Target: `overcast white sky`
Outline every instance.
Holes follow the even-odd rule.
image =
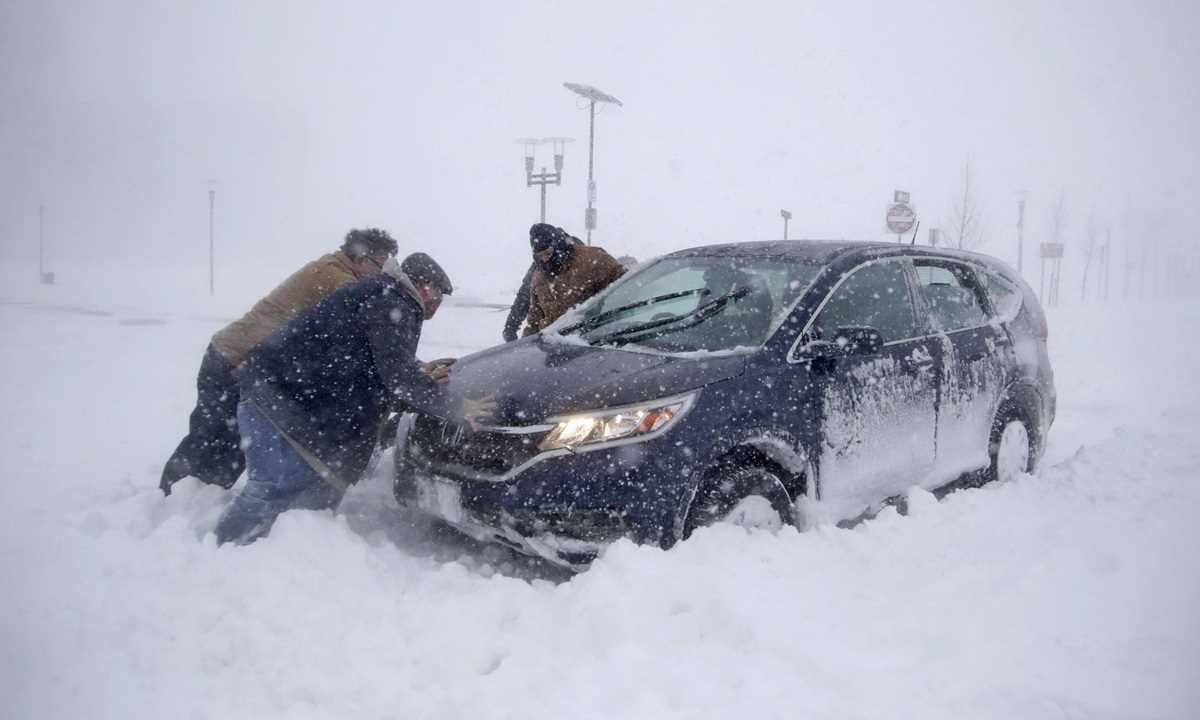
[[[700,243],[780,237],[780,207],[793,210],[792,236],[883,239],[883,212],[894,188],[910,190],[924,228],[945,223],[964,162],[970,158],[985,208],[990,250],[1014,262],[1016,190],[1030,190],[1027,226],[1035,242],[1055,195],[1065,190],[1075,234],[1093,209],[1127,235],[1131,209],[1172,232],[1196,235],[1200,189],[1200,2],[587,3],[204,2],[0,2],[0,259],[35,257],[38,203],[47,205],[47,237],[56,262],[105,257],[196,265],[196,289],[207,290],[207,182],[216,180],[218,262],[280,262],[280,275],[337,243],[349,227],[371,224],[390,229],[405,250],[425,249],[443,261],[459,285],[514,285],[528,260],[527,227],[538,218],[537,190],[525,188],[519,136],[567,135],[578,139],[566,152],[565,184],[549,191],[549,220],[581,236],[586,176],[586,108],[561,82],[593,84],[623,100],[597,117],[596,166],[600,228],[594,240],[616,254],[647,255]]]

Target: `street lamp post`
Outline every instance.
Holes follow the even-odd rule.
[[[46,276],[44,268],[44,205],[39,205],[39,283],[46,283]]]
[[[1018,213],[1017,232],[1018,240],[1017,265],[1018,275],[1023,276],[1023,258],[1024,220],[1028,190],[1018,190]]]
[[[210,296],[215,295],[215,256],[214,223],[215,193],[214,182],[210,180],[208,192],[209,202],[209,244],[210,274]]]
[[[588,203],[585,215],[585,226],[587,234],[587,244],[591,245],[591,235],[596,226],[597,212],[594,206],[596,195],[596,188],[593,174],[594,152],[594,125],[596,102],[610,103],[622,106],[621,102],[616,98],[590,86],[573,83],[563,83],[564,87],[589,100],[589,151],[587,197]]]
[[[792,216],[791,212],[782,208],[780,211],[781,216],[783,219],[783,239],[788,241],[788,224]]]
[[[546,185],[561,185],[565,143],[573,141],[573,138],[559,137],[538,138],[524,138],[517,141],[525,146],[525,166],[528,188],[536,185],[540,186],[540,221],[544,223],[546,219]],[[536,145],[553,143],[555,172],[549,173],[543,165],[539,173],[534,173],[535,151]]]

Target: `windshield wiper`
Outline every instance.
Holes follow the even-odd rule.
[[[693,295],[703,295],[711,293],[708,289],[704,287],[660,295],[625,305],[611,310],[605,311],[593,317],[571,325],[561,330],[560,334],[569,334],[573,332],[581,332],[598,328],[617,316],[632,310],[651,305]]]
[[[589,342],[594,345],[610,342],[617,344],[627,344],[653,338],[691,328],[722,312],[731,301],[738,300],[749,294],[749,289],[739,288],[716,298],[698,307],[687,313],[659,320],[653,320],[609,333]],[[673,327],[669,327],[681,321],[690,319],[691,322]]]

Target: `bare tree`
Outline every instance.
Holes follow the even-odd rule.
[[[952,215],[947,224],[952,238],[958,249],[971,249],[981,245],[983,237],[983,222],[982,213],[972,175],[970,161],[964,163],[961,188],[955,192],[952,202]]]

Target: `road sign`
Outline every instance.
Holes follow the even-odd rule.
[[[910,201],[910,195],[907,191],[895,190],[894,193],[894,203],[901,203],[908,204]]]
[[[1042,258],[1051,259],[1063,258],[1064,244],[1062,243],[1041,243],[1041,249],[1040,254]]]
[[[915,211],[907,204],[900,201],[889,206],[886,216],[886,223],[889,231],[898,234],[902,234],[911,230],[915,222]]]

